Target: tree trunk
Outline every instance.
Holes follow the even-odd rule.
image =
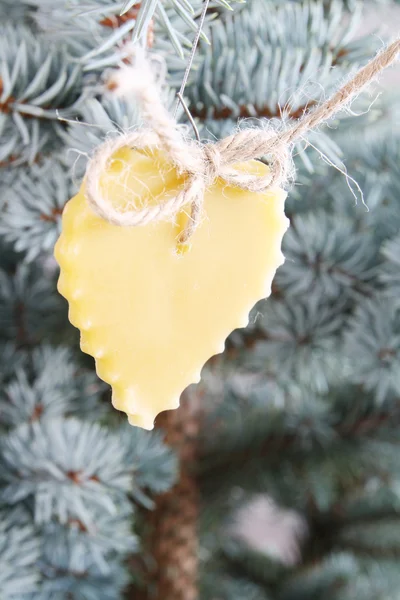
[[[187,391],[183,394],[180,409],[163,412],[157,419],[156,427],[165,430],[165,442],[176,451],[180,460],[179,478],[175,486],[168,492],[159,496],[156,500],[156,509],[148,514],[149,526],[149,537],[147,547],[152,565],[147,571],[147,589],[145,595],[145,600],[198,600],[198,535],[197,528],[199,512],[199,495],[198,482],[193,469],[197,456],[197,444],[200,420],[200,394],[198,390]]]

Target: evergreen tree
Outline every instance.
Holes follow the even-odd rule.
[[[104,93],[103,71],[128,61],[135,43],[164,58],[168,74],[162,92],[166,105],[173,106],[202,8],[200,0],[126,0],[0,0],[0,600],[116,600],[123,597],[163,600],[370,600],[400,598],[400,479],[398,457],[400,414],[400,204],[398,99],[386,92],[371,104],[374,95],[365,95],[329,125],[296,146],[297,183],[289,192],[286,210],[292,224],[284,239],[285,264],[277,272],[271,298],[256,305],[247,328],[231,333],[224,353],[212,358],[203,370],[202,383],[184,393],[180,409],[159,415],[154,433],[131,427],[110,407],[110,390],[96,377],[91,359],[80,352],[77,331],[68,323],[66,303],[56,291],[57,266],[51,253],[60,230],[62,209],[84,175],[86,159],[106,135],[140,124],[139,108]],[[379,44],[375,36],[362,37],[357,31],[368,5],[338,0],[248,0],[246,4],[212,1],[186,91],[186,101],[204,139],[216,139],[232,132],[240,118],[288,123],[300,117],[375,53]],[[366,210],[354,182],[326,162],[348,172],[363,190]]]

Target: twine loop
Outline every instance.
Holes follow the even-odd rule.
[[[141,130],[124,133],[103,143],[96,151],[88,165],[86,173],[86,196],[91,207],[98,215],[114,225],[123,226],[137,226],[174,218],[178,212],[186,207],[190,207],[189,218],[186,227],[179,237],[179,242],[186,244],[200,222],[205,193],[220,177],[227,184],[252,192],[262,192],[287,180],[291,162],[291,152],[287,151],[287,147],[277,142],[271,144],[271,136],[276,135],[263,129],[246,129],[220,141],[201,144],[185,138],[163,106],[154,106],[157,96],[153,90],[146,88],[146,93],[142,93],[141,101],[148,107],[147,119],[152,120],[153,130]],[[144,149],[161,148],[168,156],[180,175],[186,176],[186,180],[180,192],[174,197],[159,204],[121,211],[113,206],[104,195],[100,183],[101,176],[109,167],[115,153],[125,147]],[[267,175],[263,176],[238,169],[237,164],[261,156],[267,152],[272,155],[272,166]]]
[[[215,144],[205,144],[202,148],[203,153],[203,157],[205,167],[204,172],[204,178],[206,187],[211,185],[215,182],[219,175],[222,171],[222,158],[221,154]]]
[[[134,65],[126,65],[115,72],[107,86],[118,95],[134,96],[141,106],[143,117],[151,128],[125,132],[115,138],[106,140],[95,152],[87,167],[86,174],[86,196],[90,206],[98,215],[114,225],[123,226],[136,226],[173,218],[186,206],[190,206],[190,219],[180,237],[180,242],[187,242],[200,222],[205,191],[220,177],[227,184],[250,192],[259,193],[278,186],[285,186],[294,174],[292,155],[294,144],[308,132],[329,119],[345,106],[384,69],[395,61],[400,51],[400,38],[385,48],[353,77],[329,98],[282,131],[276,131],[268,124],[263,128],[243,129],[230,136],[213,143],[201,144],[185,138],[182,131],[162,104],[159,90],[149,65],[142,55],[138,55]],[[118,210],[104,197],[99,180],[107,169],[115,153],[123,147],[142,149],[161,148],[176,168],[178,173],[187,177],[182,189],[176,196],[157,205],[131,208],[125,211]],[[240,163],[265,157],[270,169],[265,176],[243,170]]]

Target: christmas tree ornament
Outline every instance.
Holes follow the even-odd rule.
[[[80,329],[82,350],[94,356],[98,375],[113,387],[113,406],[126,412],[131,423],[150,429],[158,412],[178,407],[180,394],[189,384],[199,380],[202,366],[213,355],[222,351],[226,337],[233,329],[247,325],[249,311],[257,300],[268,296],[276,269],[283,261],[281,242],[288,223],[284,213],[285,192],[281,189],[291,176],[293,145],[309,131],[334,115],[382,70],[396,59],[400,46],[398,39],[371,61],[329,99],[280,133],[269,129],[245,129],[213,144],[199,144],[185,139],[161,103],[158,90],[146,63],[127,66],[117,72],[109,87],[122,93],[135,93],[150,129],[130,132],[105,142],[90,161],[81,190],[66,206],[63,216],[63,232],[56,246],[56,257],[61,268],[59,290],[69,302],[71,322]],[[266,156],[270,167],[256,160]]]
[[[212,355],[223,351],[225,339],[232,330],[247,325],[249,312],[257,300],[269,295],[273,277],[283,258],[280,248],[283,235],[288,225],[284,212],[285,193],[280,188],[257,194],[241,190],[218,180],[206,191],[200,223],[191,236],[190,243],[180,243],[179,236],[184,229],[188,218],[183,209],[174,220],[164,220],[137,227],[120,227],[97,215],[90,206],[85,195],[85,187],[67,204],[63,217],[63,232],[56,249],[56,256],[61,268],[59,290],[69,301],[69,319],[81,332],[81,349],[95,357],[98,376],[113,386],[113,406],[127,413],[130,423],[150,429],[158,412],[178,407],[181,393],[189,384],[199,381],[201,368]],[[163,152],[146,149],[140,151],[126,148],[115,153],[107,171],[102,174],[102,190],[112,204],[122,211],[128,209],[134,197],[142,206],[155,206],[176,195],[185,182]],[[246,173],[267,174],[268,167],[254,161],[246,164]]]

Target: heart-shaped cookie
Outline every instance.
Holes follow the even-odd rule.
[[[232,330],[247,325],[249,312],[256,301],[269,295],[273,277],[278,266],[282,264],[281,241],[289,223],[284,213],[285,191],[272,189],[266,193],[251,193],[227,185],[219,179],[205,194],[202,220],[192,236],[188,246],[181,247],[176,240],[188,217],[182,212],[174,222],[159,222],[137,227],[120,227],[109,223],[95,214],[87,203],[84,188],[66,205],[63,216],[63,230],[54,252],[61,269],[58,290],[69,301],[69,321],[81,330],[81,349],[95,357],[98,376],[113,386],[113,406],[127,413],[131,423],[151,430],[156,415],[161,411],[178,407],[181,393],[190,383],[198,382],[203,365],[213,355],[223,351],[225,339]],[[101,180],[102,193],[122,211],[162,201],[178,192],[185,181],[161,153],[153,150],[138,151],[125,148],[114,155],[113,161]],[[264,176],[269,168],[258,161],[251,161],[237,167]]]

